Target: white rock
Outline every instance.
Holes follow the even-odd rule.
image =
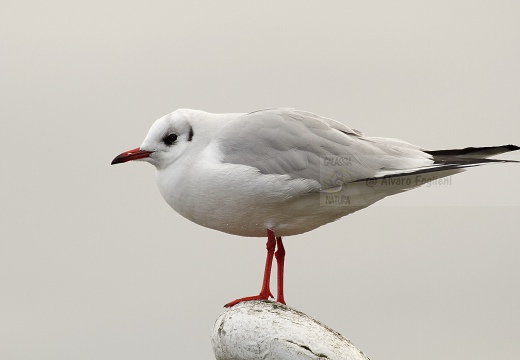
[[[347,339],[340,334],[301,312],[279,303],[271,301],[250,301],[240,303],[226,310],[216,321],[213,329],[212,338],[213,351],[217,360],[272,360],[317,359],[368,360],[368,358]]]

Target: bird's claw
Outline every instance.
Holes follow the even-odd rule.
[[[247,301],[262,300],[267,300],[270,298],[274,298],[274,297],[270,291],[267,293],[260,293],[259,295],[246,297],[240,298],[232,301],[224,305],[224,307],[231,307],[241,302]]]

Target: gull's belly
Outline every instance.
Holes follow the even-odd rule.
[[[265,237],[267,228],[274,231],[276,235],[281,236],[295,235],[309,231],[334,220],[344,215],[334,211],[320,211],[318,194],[308,194],[295,198],[277,201],[255,197],[230,199],[224,192],[211,194],[199,194],[189,208],[185,207],[180,207],[170,204],[175,210],[188,219],[200,225],[217,230],[235,235],[253,237]]]
[[[186,218],[202,226],[236,235],[254,237],[264,237],[268,228],[280,236],[288,236],[307,232],[369,205],[360,205],[355,202],[344,204],[327,204],[323,202],[325,194],[314,191],[317,184],[312,180],[291,180],[286,176],[261,174],[251,168],[235,165],[225,166],[220,163],[218,168],[205,167],[203,171],[195,169],[181,175],[169,175],[158,173],[158,185],[164,198],[173,209]],[[196,176],[203,172],[204,177]]]

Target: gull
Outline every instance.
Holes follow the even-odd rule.
[[[197,224],[226,233],[248,237],[267,237],[267,254],[261,291],[258,295],[241,298],[227,303],[228,307],[247,300],[266,300],[273,296],[270,290],[270,280],[273,257],[277,262],[277,301],[285,304],[283,289],[285,251],[281,237],[305,233],[366,207],[390,195],[397,194],[463,171],[470,167],[492,163],[517,161],[487,159],[491,156],[520,149],[517,145],[493,146],[443,150],[427,150],[397,139],[365,136],[360,132],[341,123],[312,113],[288,108],[276,108],[243,113],[213,114],[197,110],[179,109],[155,121],[140,147],[122,153],[113,159],[112,165],[137,160],[148,162],[156,167],[157,183],[161,194],[167,203],[179,214]]]

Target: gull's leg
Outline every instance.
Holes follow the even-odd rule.
[[[270,290],[270,277],[273,259],[275,250],[276,242],[274,232],[268,229],[267,232],[267,236],[268,238],[266,246],[267,250],[267,254],[265,266],[263,282],[262,283],[262,287],[259,295],[255,296],[246,297],[237,299],[226,304],[225,307],[230,307],[244,301],[257,300],[266,300],[270,297],[273,297]]]
[[[277,297],[277,301],[285,305],[284,295],[284,291],[283,287],[284,283],[284,265],[285,251],[281,237],[276,237],[276,241],[277,249],[275,255],[277,262],[277,286],[278,290]]]

